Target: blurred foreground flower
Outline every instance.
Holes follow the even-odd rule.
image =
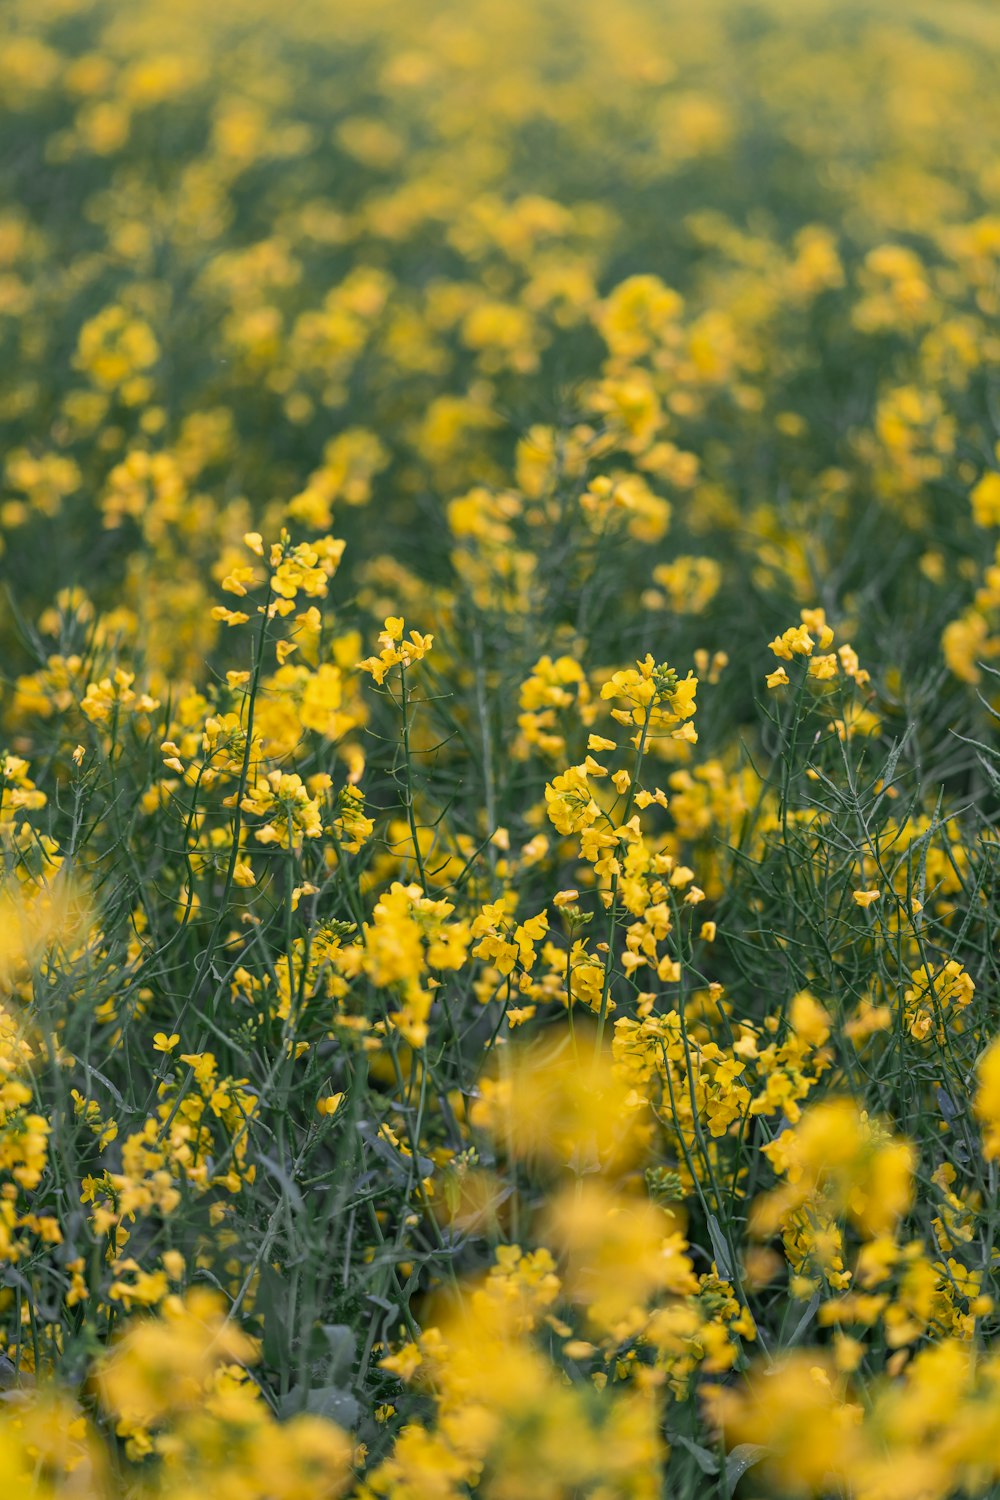
[[[538,1165],[571,1167],[578,1172],[626,1169],[637,1160],[649,1135],[648,1108],[619,1075],[606,1053],[595,1053],[591,1033],[577,1029],[575,1037],[566,1029],[533,1044],[501,1053],[498,1072],[482,1081],[480,1095],[469,1114],[473,1125],[488,1132],[507,1153]]]

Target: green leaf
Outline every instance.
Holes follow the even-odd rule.
[[[709,1450],[681,1434],[668,1434],[669,1443],[680,1445],[693,1456],[702,1472],[708,1475],[715,1475],[719,1473],[720,1467],[717,1457]]]
[[[309,1414],[324,1417],[344,1429],[355,1427],[360,1415],[359,1405],[353,1394],[336,1385],[324,1385],[309,1390],[303,1407],[301,1403],[301,1388],[289,1392],[278,1404],[279,1415],[285,1420],[303,1410]]]
[[[798,1344],[807,1328],[814,1318],[820,1302],[820,1294],[817,1289],[813,1294],[788,1343],[793,1346]]]
[[[730,1258],[731,1252],[716,1216],[709,1213],[707,1221],[707,1225],[714,1258],[717,1266],[719,1276],[726,1281],[733,1282],[734,1278],[734,1272]]]
[[[763,1445],[746,1443],[735,1446],[727,1457],[725,1473],[728,1491],[731,1495],[733,1490],[747,1470],[765,1458],[769,1450]]]
[[[346,1324],[323,1324],[319,1329],[326,1346],[328,1376],[331,1382],[337,1383],[344,1382],[349,1379],[356,1352],[356,1339],[353,1330]]]

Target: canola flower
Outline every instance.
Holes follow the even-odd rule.
[[[0,568],[0,1476],[10,1493],[79,1500],[559,1500],[754,1495],[950,1500],[1000,1489],[997,1261],[1000,1035],[996,996],[1000,445],[996,414],[1000,21],[989,3],[738,0],[432,4],[10,0],[0,23]]]

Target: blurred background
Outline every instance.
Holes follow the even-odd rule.
[[[480,503],[455,504],[473,489],[537,491],[559,434],[590,426],[644,486],[618,571],[583,611],[613,660],[670,623],[676,653],[738,642],[754,607],[770,622],[795,602],[844,606],[874,629],[904,673],[916,646],[901,618],[917,610],[935,644],[944,636],[950,680],[976,681],[978,658],[994,653],[992,604],[970,619],[986,558],[968,508],[968,490],[994,458],[1000,103],[995,87],[1000,15],[992,3],[699,3],[396,3],[7,0],[0,51],[0,530],[17,609],[8,599],[0,626],[10,663],[23,670],[81,636],[49,612],[59,589],[84,593],[154,674],[196,676],[218,645],[205,584],[226,574],[246,526],[326,530],[334,511],[361,614],[425,587],[478,586],[493,603],[510,588],[501,630],[579,633],[588,546]]]

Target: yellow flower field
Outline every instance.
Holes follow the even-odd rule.
[[[946,1500],[1000,1495],[1000,93],[1000,8],[990,0],[410,0],[6,0],[0,32],[0,1490],[52,1500]]]

